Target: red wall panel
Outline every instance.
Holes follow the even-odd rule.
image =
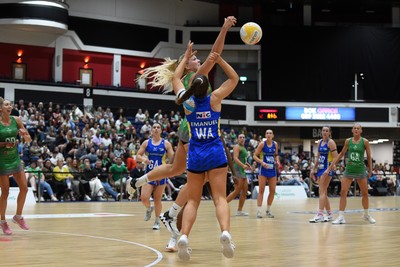
[[[158,65],[163,60],[157,59],[153,59],[136,57],[126,56],[122,56],[121,59],[122,60],[121,67],[121,87],[134,88],[136,88],[136,75],[144,68],[146,68],[152,66]]]
[[[13,44],[0,43],[0,77],[7,78],[11,78],[12,72],[12,63],[17,61],[18,57],[18,51],[22,51],[21,62],[27,65],[26,79],[29,81],[53,81],[53,68],[54,48],[43,47]]]
[[[79,78],[79,69],[86,67],[92,69],[93,69],[93,86],[99,85],[108,86],[112,86],[112,70],[113,54],[108,54],[98,53],[76,50],[64,49],[63,54],[63,76],[62,81],[68,83],[75,83]],[[85,66],[85,59],[88,58],[88,64]]]

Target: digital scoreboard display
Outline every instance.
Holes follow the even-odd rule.
[[[266,107],[256,106],[255,109],[255,113],[254,120],[259,121],[284,121],[285,119],[285,107]]]
[[[285,118],[286,120],[307,121],[355,121],[355,108],[339,107],[286,107]]]

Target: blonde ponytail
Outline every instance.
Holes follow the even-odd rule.
[[[178,64],[178,60],[169,58],[165,58],[161,65],[156,66],[152,67],[146,68],[143,73],[138,79],[144,78],[152,80],[147,83],[152,87],[158,87],[162,88],[163,93],[167,93],[172,91],[171,81],[174,73]]]

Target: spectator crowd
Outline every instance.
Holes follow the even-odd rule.
[[[50,102],[45,105],[41,102],[36,104],[29,102],[26,106],[24,100],[19,100],[13,107],[12,115],[20,117],[32,138],[32,143],[26,143],[19,139],[18,150],[25,167],[28,185],[32,187],[37,199],[54,201],[67,200],[100,201],[110,197],[116,200],[129,197],[126,193],[125,183],[129,176],[138,177],[143,174],[145,166],[136,162],[135,157],[137,151],[143,141],[149,138],[151,131],[151,126],[155,121],[162,126],[162,137],[170,142],[175,150],[178,143],[177,130],[182,119],[181,111],[173,111],[163,112],[160,108],[152,117],[148,110],[138,109],[135,116],[128,116],[122,107],[113,112],[109,107],[99,107],[90,109],[72,105],[68,107]],[[302,185],[309,197],[318,195],[318,184],[310,179],[310,170],[314,166],[310,156],[303,153],[279,153],[281,166],[278,172],[278,184],[285,185]],[[247,127],[232,128],[221,126],[221,134],[230,150],[237,144],[237,138],[238,134],[244,134],[246,138],[245,146],[248,151],[248,163],[253,167],[248,172],[249,181],[253,184],[257,183],[258,166],[252,159],[253,153],[259,143],[263,141],[263,133],[247,130]],[[386,164],[375,164],[374,177],[370,181],[371,190],[375,186],[383,186],[388,188],[388,194],[394,194],[395,186],[393,179],[387,179],[386,173],[395,173],[393,167]],[[340,195],[340,178],[344,167],[343,162],[336,168],[336,172],[328,189],[328,193],[332,196]],[[178,179],[168,184],[164,199],[172,199],[173,192],[178,191],[183,179]],[[204,192],[203,199],[210,199],[210,193]]]

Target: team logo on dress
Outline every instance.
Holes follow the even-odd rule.
[[[211,118],[211,113],[210,111],[207,111],[203,112],[196,112],[196,118],[199,119],[204,119]]]

